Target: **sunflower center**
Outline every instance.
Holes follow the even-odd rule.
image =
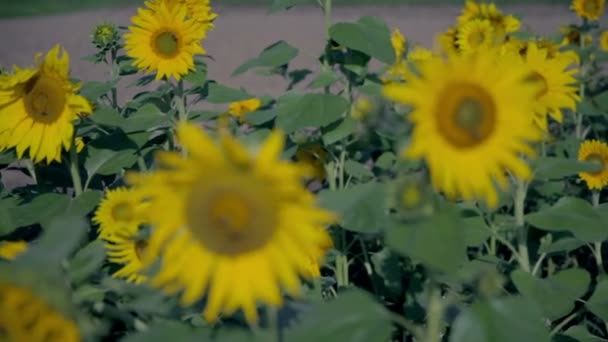
[[[272,238],[278,222],[276,202],[268,193],[268,188],[255,179],[251,179],[246,182],[242,179],[234,179],[232,183],[216,184],[211,184],[207,181],[202,182],[193,189],[188,200],[186,211],[188,227],[204,246],[220,254],[229,255],[236,255],[261,248]]]
[[[115,221],[122,222],[129,222],[133,220],[135,216],[135,214],[132,207],[129,203],[125,202],[120,202],[115,205],[112,209],[112,216]]]
[[[600,174],[604,171],[603,169],[607,166],[602,156],[596,153],[593,153],[586,157],[585,160],[587,162],[596,163],[602,167],[603,168],[596,172],[591,172],[593,175]]]
[[[51,123],[58,119],[64,111],[66,103],[66,97],[65,92],[60,82],[51,77],[45,76],[36,76],[27,82],[25,86],[25,108],[29,115],[36,121],[47,123]]]
[[[476,47],[480,45],[484,42],[485,36],[484,32],[480,31],[475,31],[470,34],[468,38],[468,41],[471,46]]]
[[[496,108],[491,95],[485,90],[478,85],[466,83],[454,83],[447,86],[443,91],[437,104],[435,115],[439,131],[446,140],[456,148],[470,148],[482,144],[492,133],[495,127],[496,115]]]
[[[538,85],[538,89],[535,96],[537,100],[541,98],[548,93],[548,84],[546,78],[539,73],[535,71],[533,71],[526,79],[526,81],[537,84]]]
[[[178,36],[174,33],[170,31],[163,31],[158,34],[154,40],[154,45],[158,53],[164,57],[171,58],[177,55],[179,51],[179,41]]]
[[[588,12],[593,12],[591,13],[598,11],[599,7],[599,6],[596,1],[597,0],[587,0],[589,1],[584,1],[584,5],[583,6],[585,11]]]

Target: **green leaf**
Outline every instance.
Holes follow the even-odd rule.
[[[339,80],[339,79],[338,75],[334,72],[330,70],[322,70],[308,86],[308,88],[315,89],[332,86],[331,85],[334,83]]]
[[[327,302],[316,303],[311,310],[301,315],[300,323],[285,332],[285,341],[296,342],[325,341],[346,341],[353,342],[386,341],[390,340],[392,324],[384,307],[373,299],[371,295],[359,289],[350,289],[341,293],[337,298]]]
[[[594,292],[590,299],[587,302],[587,306],[593,313],[604,321],[608,321],[608,280],[604,279],[597,284]]]
[[[18,226],[14,219],[12,214],[19,204],[19,200],[14,197],[8,197],[0,199],[0,235],[5,235],[10,233],[18,227]]]
[[[409,224],[396,224],[388,230],[385,239],[385,243],[394,250],[417,260],[433,268],[446,273],[453,273],[467,261],[466,252],[467,248],[465,238],[462,233],[463,223],[459,218],[458,212],[452,207],[446,204],[434,215],[422,221]]]
[[[356,179],[366,179],[373,178],[374,176],[373,172],[368,168],[364,165],[353,160],[349,159],[344,162],[344,169],[346,173]]]
[[[480,246],[492,235],[491,231],[487,226],[482,216],[475,216],[473,217],[462,218],[462,223],[464,231],[465,238],[465,242],[467,246]]]
[[[206,100],[211,103],[220,104],[249,99],[254,97],[243,90],[226,87],[216,83],[209,83],[209,92]]]
[[[50,193],[44,193],[35,197],[29,202],[21,204],[20,206],[12,210],[11,215],[13,219],[13,223],[18,227],[23,227],[39,223],[44,226],[58,215],[63,214],[67,208],[70,202],[70,198],[66,194]]]
[[[43,269],[50,267],[59,267],[66,258],[73,252],[83,239],[89,230],[88,222],[84,218],[71,215],[62,214],[53,216],[48,223],[43,224],[44,233],[35,244],[31,244],[27,252],[19,257],[15,261],[31,267],[32,264]]]
[[[71,201],[67,209],[67,213],[78,216],[86,216],[96,208],[100,201],[103,195],[102,191],[94,190],[90,190],[81,194],[77,197],[72,200]]]
[[[193,86],[203,86],[207,79],[207,65],[204,63],[195,63],[195,69],[189,72],[184,78],[185,81],[189,83]]]
[[[543,323],[541,313],[535,304],[518,296],[506,297],[508,298],[495,299],[488,302],[478,302],[460,314],[453,324],[449,342],[502,342],[523,341],[550,342],[549,332]]]
[[[248,113],[243,117],[244,121],[245,121],[253,125],[261,125],[270,121],[274,119],[277,115],[275,109],[267,109],[265,110],[259,110],[252,112]]]
[[[74,283],[79,283],[85,280],[101,268],[105,260],[106,254],[104,243],[100,240],[94,240],[86,246],[78,251],[70,261],[68,269],[69,276]]]
[[[374,166],[381,169],[386,170],[387,170],[391,169],[394,165],[397,159],[395,154],[392,152],[384,152],[376,161]]]
[[[116,84],[115,82],[105,82],[91,81],[89,82],[85,82],[82,86],[80,90],[80,94],[93,102],[103,95],[108,93]]]
[[[328,146],[332,144],[342,140],[353,134],[357,131],[358,125],[354,119],[348,116],[342,120],[332,124],[328,126],[323,129],[323,134],[322,138],[325,145]]]
[[[286,42],[281,40],[265,48],[257,57],[250,60],[239,66],[231,75],[234,76],[241,74],[253,68],[261,67],[266,68],[275,68],[287,64],[298,55],[299,50]]]
[[[532,162],[534,170],[535,178],[540,179],[556,179],[578,174],[580,172],[596,172],[601,170],[601,165],[591,162],[584,162],[576,160],[557,157],[540,157]]]
[[[387,25],[379,18],[368,16],[360,18],[356,23],[337,23],[330,27],[330,37],[341,45],[345,46],[353,50],[357,50],[377,59],[387,64],[391,64],[395,62],[395,57],[390,38],[390,31]]]
[[[119,68],[119,75],[121,76],[132,75],[137,73],[138,72],[138,68],[132,64],[135,59],[127,56],[122,56],[122,60],[120,60],[118,64]]]
[[[593,102],[591,98],[586,97],[583,101],[578,103],[577,106],[577,112],[584,114],[582,115],[591,116],[600,116],[604,114]]]
[[[566,237],[553,242],[551,244],[545,245],[541,245],[539,248],[539,253],[543,253],[550,254],[564,252],[569,252],[579,248],[585,245],[585,242],[575,238]]]
[[[170,120],[169,116],[162,113],[156,105],[149,103],[145,104],[134,113],[128,117],[121,127],[125,133],[129,133],[141,131],[146,131],[152,128],[157,127]]]
[[[520,293],[525,297],[536,302],[542,309],[544,313],[549,319],[554,320],[562,317],[571,311],[574,307],[575,301],[586,293],[592,279],[586,270],[573,268],[564,270],[547,278],[541,279],[535,277],[529,273],[519,270],[514,271],[511,275],[511,278]]]
[[[346,99],[340,96],[329,94],[307,94],[297,99],[289,98],[289,100],[284,102],[280,99],[277,108],[277,118],[276,123],[277,127],[282,128],[286,133],[290,133],[302,128],[311,127],[324,127],[338,120],[348,108],[348,103]]]
[[[89,118],[98,124],[103,126],[120,127],[125,124],[125,120],[120,114],[117,110],[109,107],[98,107]]]
[[[188,325],[174,321],[166,321],[152,326],[148,330],[141,332],[129,335],[122,339],[121,342],[156,342],[177,341],[184,342],[209,341],[209,332],[201,329],[194,329]]]
[[[595,342],[606,341],[594,335],[589,332],[586,327],[579,325],[573,326],[566,330],[562,335],[572,338],[576,340],[576,342]]]
[[[318,195],[318,199],[321,206],[339,214],[341,219],[341,226],[345,229],[352,231],[363,233],[374,233],[380,231],[386,223],[387,218],[383,204],[386,197],[386,186],[375,182],[369,182],[371,183],[359,184],[340,190],[323,190]]]
[[[595,96],[594,101],[599,109],[604,112],[608,112],[608,91],[605,91],[600,94]]]
[[[602,217],[588,202],[579,198],[571,197],[563,197],[554,206],[541,210],[538,212],[526,215],[525,220],[530,224],[540,229],[548,231],[570,231],[579,239],[586,242],[602,241],[608,237],[608,232],[605,228],[605,223],[602,219]]]

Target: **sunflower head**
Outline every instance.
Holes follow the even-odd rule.
[[[406,40],[402,33],[398,29],[394,29],[391,36],[391,41],[395,55],[397,61],[402,59],[406,46]]]
[[[0,243],[0,258],[8,260],[14,260],[18,256],[22,254],[27,251],[28,246],[27,242],[23,241],[6,241]]]
[[[579,173],[579,177],[585,181],[589,189],[594,190],[600,190],[608,185],[608,146],[606,143],[596,140],[587,140],[582,143],[579,149],[578,156],[578,160],[597,163],[601,168],[596,172],[585,172]]]
[[[470,56],[451,55],[447,60],[435,59],[422,66],[420,76],[413,78],[406,84],[393,84],[385,86],[383,92],[388,98],[414,107],[408,118],[413,123],[412,144],[403,152],[402,157],[426,160],[429,167],[433,186],[451,198],[461,197],[466,200],[483,199],[491,206],[496,206],[498,199],[495,183],[505,188],[508,183],[504,175],[508,171],[525,180],[531,176],[530,168],[520,159],[520,154],[534,155],[530,143],[541,138],[530,120],[536,86],[524,82],[528,69],[521,65],[506,66],[498,63],[500,55],[497,49],[488,49]],[[489,73],[493,75],[492,80],[488,78]]]
[[[452,54],[460,51],[458,43],[458,29],[455,27],[451,27],[446,31],[442,33],[438,36],[438,40],[439,46],[444,53],[448,54]]]
[[[139,229],[131,229],[123,225],[122,229],[115,230],[114,234],[106,237],[104,245],[107,251],[108,261],[121,265],[120,269],[111,276],[117,278],[122,278],[131,283],[140,284],[147,280],[147,276],[144,273],[146,268],[142,260],[148,243],[146,238],[141,236]]]
[[[608,51],[608,30],[606,30],[601,33],[599,41],[600,48],[605,51]]]
[[[598,20],[602,14],[604,10],[605,4],[605,0],[573,0],[570,8],[580,17],[585,19],[592,20]]]
[[[104,51],[109,51],[112,47],[117,47],[120,38],[117,26],[111,23],[103,23],[95,26],[92,36],[92,42],[99,50]]]
[[[506,38],[505,37],[507,33],[519,31],[521,25],[520,21],[516,18],[510,15],[505,15],[498,9],[494,3],[487,3],[483,2],[479,3],[471,0],[467,0],[467,1],[461,15],[458,17],[458,21],[461,25],[475,19],[489,20],[494,30],[494,32],[498,40]]]
[[[253,98],[244,100],[233,102],[229,104],[229,114],[240,119],[242,119],[244,115],[250,113],[259,109],[262,103],[260,99],[256,98]]]
[[[201,44],[201,40],[205,38],[207,33],[204,24],[187,16],[187,8],[181,5],[171,6],[161,1],[151,8],[138,8],[138,15],[132,18],[133,25],[129,27],[129,31],[125,36],[125,47],[128,55],[135,59],[134,65],[140,69],[149,72],[156,72],[156,79],[160,81],[163,77],[179,79],[190,71],[194,69],[194,55],[206,53]]]
[[[439,57],[430,50],[418,45],[416,45],[408,52],[407,59],[409,61],[415,65],[419,65],[424,63],[428,61],[433,58],[437,58]]]
[[[152,10],[159,11],[159,7],[163,4],[169,8],[173,8],[179,6],[186,8],[186,14],[187,18],[194,20],[202,24],[205,31],[210,31],[214,26],[213,22],[217,15],[216,13],[213,13],[210,4],[210,0],[152,0],[148,1],[145,1],[145,5]]]
[[[57,44],[43,58],[41,53],[36,55],[36,68],[15,68],[13,73],[3,76],[2,83],[6,96],[0,96],[0,150],[16,147],[17,157],[21,159],[27,150],[31,159],[35,162],[40,162],[44,160],[48,163],[61,160],[62,149],[69,150],[72,144],[74,128],[73,123],[79,116],[91,113],[92,109],[88,101],[83,97],[75,93],[80,86],[71,82],[69,78],[69,55]]]
[[[106,239],[118,233],[128,230],[136,231],[140,225],[145,223],[144,221],[146,204],[142,199],[142,195],[128,188],[117,188],[106,192],[105,197],[101,202],[96,211],[92,221],[99,225],[99,232],[100,238]]]
[[[479,50],[494,46],[496,41],[494,29],[490,21],[486,19],[474,19],[461,25],[458,30],[457,43],[462,53],[473,53]]]
[[[580,46],[581,44],[581,39],[583,39],[584,46],[590,46],[592,43],[592,36],[589,34],[582,34],[580,30],[574,26],[568,25],[560,28],[560,32],[562,33],[563,37],[562,41],[560,45],[565,46],[571,45]]]
[[[207,295],[207,302],[204,315],[207,320],[215,320],[221,313],[229,315],[240,309],[244,312],[247,322],[254,323],[257,319],[257,301],[274,307],[282,304],[282,290],[297,296],[300,290],[300,278],[308,275],[311,251],[321,250],[328,239],[326,231],[318,228],[335,222],[336,216],[315,206],[315,196],[306,190],[303,180],[312,173],[308,166],[280,159],[284,144],[284,134],[279,131],[273,131],[259,148],[247,148],[226,131],[220,131],[218,142],[194,124],[181,123],[177,130],[177,137],[186,154],[174,152],[161,152],[157,157],[160,168],[144,174],[129,174],[126,181],[145,194],[150,204],[145,216],[152,227],[149,240],[143,254],[143,264],[149,264],[161,258],[160,270],[151,280],[151,284],[167,291],[183,290],[181,298],[184,305],[192,304]]]

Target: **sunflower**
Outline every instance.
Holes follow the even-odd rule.
[[[583,37],[583,46],[590,46],[592,43],[592,36],[589,34],[581,34],[580,30],[573,26],[565,26],[559,29],[563,36],[560,46],[566,46],[571,45],[580,46],[581,42],[581,37]]]
[[[209,0],[152,0],[150,1],[145,1],[145,5],[149,8],[155,11],[159,11],[160,4],[164,3],[167,7],[171,9],[178,6],[184,6],[187,10],[186,14],[188,18],[192,19],[202,24],[205,31],[210,31],[214,26],[213,21],[217,16],[217,14],[212,12]]]
[[[462,25],[474,19],[486,19],[490,21],[494,29],[496,37],[497,37],[503,40],[507,33],[515,32],[519,30],[521,25],[520,21],[511,15],[506,16],[498,9],[494,3],[480,3],[471,0],[467,0],[461,14],[458,18],[458,23]]]
[[[144,251],[147,245],[147,241],[138,237],[139,229],[136,227],[123,226],[123,228],[117,231],[112,235],[106,238],[105,246],[107,251],[109,261],[118,264],[122,265],[122,268],[112,275],[116,278],[124,278],[129,282],[139,284],[145,281],[148,278],[142,273],[145,269],[144,265],[141,260]]]
[[[600,36],[599,43],[601,49],[605,51],[608,51],[608,29],[607,31],[603,31]]]
[[[580,98],[577,94],[578,89],[574,75],[579,70],[570,67],[571,61],[567,58],[559,58],[559,55],[553,58],[549,57],[549,51],[538,47],[537,44],[529,43],[522,60],[526,67],[531,71],[528,80],[538,85],[534,111],[534,121],[543,131],[547,131],[547,114],[558,122],[562,122],[563,118],[562,109],[566,108],[568,109],[575,110],[577,102]],[[504,64],[516,63],[519,61],[509,61]]]
[[[312,178],[316,179],[322,182],[326,179],[327,176],[325,168],[325,163],[327,160],[328,155],[326,150],[320,144],[316,144],[309,147],[301,149],[297,151],[295,156],[297,161],[310,165],[310,166],[314,171]]]
[[[495,183],[504,188],[508,185],[505,175],[507,171],[522,179],[530,179],[531,171],[520,155],[534,155],[529,143],[540,138],[538,132],[530,122],[529,114],[533,109],[535,86],[524,81],[528,70],[522,66],[501,67],[497,60],[499,55],[495,48],[469,56],[450,55],[446,61],[438,59],[431,60],[421,68],[421,75],[406,84],[385,86],[382,93],[390,99],[413,106],[415,110],[407,116],[413,124],[412,143],[401,155],[407,158],[424,158],[429,166],[433,186],[451,198],[461,197],[466,200],[483,199],[492,207],[497,206],[498,198]]]
[[[437,58],[437,57],[432,51],[421,46],[415,46],[408,52],[407,59],[407,60],[414,64],[415,65],[419,65],[433,58]]]
[[[282,304],[281,288],[294,297],[300,294],[299,276],[306,277],[310,252],[322,247],[328,239],[326,232],[317,228],[332,223],[336,219],[333,214],[315,206],[315,198],[302,184],[303,177],[312,175],[309,167],[279,159],[284,146],[284,135],[279,131],[273,131],[256,153],[250,152],[225,130],[220,131],[220,143],[216,143],[198,127],[189,123],[181,123],[177,130],[177,137],[187,155],[175,152],[160,152],[157,160],[161,168],[144,174],[127,174],[127,181],[148,198],[149,202],[145,215],[153,227],[143,256],[144,264],[153,263],[157,257],[161,258],[160,271],[151,280],[152,285],[164,289],[168,294],[182,289],[182,305],[190,305],[208,294],[204,315],[207,320],[213,321],[221,314],[231,314],[240,309],[244,312],[247,322],[254,323],[257,319],[256,301],[277,307]]]
[[[395,54],[396,60],[401,60],[405,51],[406,40],[402,33],[397,29],[394,29],[391,36],[391,43]]]
[[[27,251],[28,246],[27,242],[23,241],[5,241],[0,244],[0,258],[8,260],[14,260],[18,256]]]
[[[132,18],[133,25],[129,27],[129,32],[125,34],[125,47],[128,55],[135,59],[134,65],[140,69],[150,72],[156,71],[156,80],[172,77],[178,80],[184,75],[195,68],[194,63],[194,55],[205,53],[200,41],[206,37],[206,31],[203,24],[191,18],[186,18],[187,10],[185,6],[169,6],[162,0],[154,9],[138,8],[138,15]]]
[[[233,102],[229,104],[229,114],[242,120],[243,116],[260,108],[261,104],[261,100],[256,98],[252,98],[250,99]]]
[[[29,156],[35,162],[40,162],[44,160],[48,163],[61,160],[62,147],[69,151],[72,145],[74,130],[73,121],[81,114],[89,114],[92,110],[91,106],[85,98],[74,93],[79,89],[79,85],[71,83],[69,79],[69,54],[56,44],[41,61],[41,54],[37,54],[35,59],[37,68],[29,68],[23,69],[15,67],[13,73],[0,77],[0,150],[16,147],[18,158],[22,158],[25,152],[29,148]]]
[[[444,53],[449,54],[455,53],[460,51],[458,43],[458,28],[452,27],[446,31],[440,34],[438,37],[439,46]]]
[[[493,46],[495,42],[494,30],[489,20],[483,19],[473,19],[459,27],[457,37],[457,43],[462,53],[472,53],[479,50]]]
[[[82,341],[76,324],[28,289],[4,282],[0,284],[0,329],[3,341],[35,341],[58,342],[75,342]]]
[[[570,8],[575,11],[578,16],[585,19],[594,20],[598,20],[602,14],[604,10],[605,4],[605,0],[573,0],[572,4]]]
[[[608,185],[608,146],[606,143],[595,140],[587,140],[582,143],[579,149],[578,156],[578,161],[595,162],[602,166],[601,170],[593,173],[587,172],[579,173],[579,177],[585,181],[589,189],[594,189],[599,190]]]
[[[142,209],[147,205],[131,189],[125,188],[117,188],[106,192],[105,197],[101,202],[96,211],[93,218],[93,222],[99,225],[99,235],[101,239],[106,239],[125,229],[131,229],[136,230],[138,226],[144,223],[142,219]]]

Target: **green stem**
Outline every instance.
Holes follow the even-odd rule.
[[[580,311],[576,311],[570,315],[561,322],[551,330],[550,335],[550,336],[554,336],[555,334],[559,333],[561,329],[574,319],[580,314]]]
[[[431,292],[428,306],[427,329],[425,337],[425,342],[437,342],[441,340],[440,333],[441,335],[441,326],[443,311],[443,306],[441,302],[441,292],[438,286],[433,286]]]
[[[344,181],[344,173],[345,175],[344,168],[345,166],[346,150],[344,146],[341,152],[338,167],[340,168],[338,169],[339,175],[338,173],[339,181],[339,189],[344,189],[345,184]]]
[[[144,160],[143,156],[139,156],[137,160],[137,163],[139,168],[141,172],[145,172],[147,171],[147,167]]]
[[[323,8],[324,8],[326,33],[329,40],[330,38],[330,30],[332,23],[332,17],[331,19],[332,13],[332,0],[325,0]]]
[[[280,342],[281,340],[279,325],[278,318],[278,312],[277,308],[271,307],[269,307],[267,313],[268,323],[268,327],[271,332],[274,336],[275,337],[274,341]]]
[[[117,53],[116,49],[112,48],[110,57],[111,75],[112,82],[115,82],[118,78],[118,66],[116,62],[117,60]],[[117,90],[116,85],[113,85],[111,89],[111,99],[113,107],[113,108],[118,109],[117,92]]]
[[[73,141],[70,149],[69,168],[72,181],[74,188],[74,194],[76,198],[83,192],[82,181],[80,175],[78,161],[78,155],[76,146],[75,141]]]
[[[185,100],[183,80],[179,80],[177,85],[175,101],[175,104],[178,115],[178,122],[186,122],[188,119],[188,114],[185,107]]]
[[[593,252],[597,267],[598,267],[598,272],[600,273],[604,273],[603,261],[602,254],[602,241],[595,241],[594,244]],[[592,193],[592,204],[595,209],[599,206],[600,198],[600,191],[594,190]]]
[[[514,200],[514,209],[515,221],[518,231],[518,246],[519,256],[518,260],[520,265],[525,272],[531,272],[530,261],[527,243],[527,228],[525,224],[524,213],[525,201],[527,193],[527,185],[524,181],[517,179],[516,182],[516,190]]]
[[[359,237],[356,239],[359,240],[361,251],[362,249],[363,256],[366,264],[369,271],[369,275],[372,286],[374,293],[374,294],[378,295],[379,293],[376,283],[374,280],[373,275],[374,270],[373,270],[371,261],[369,257],[368,251],[364,240]]]
[[[37,176],[34,165],[33,161],[30,159],[24,159],[23,161],[28,172],[32,178],[35,184],[38,184]]]

